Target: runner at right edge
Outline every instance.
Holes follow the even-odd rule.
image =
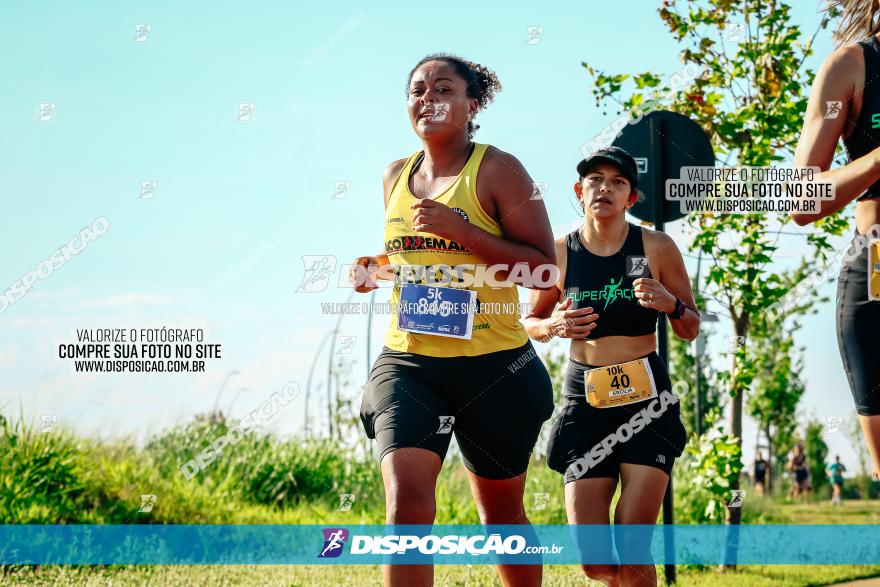
[[[880,328],[880,243],[880,162],[880,28],[876,18],[880,7],[875,0],[834,0],[831,5],[842,10],[834,36],[837,47],[824,61],[814,80],[794,160],[795,167],[818,167],[822,172],[819,179],[834,182],[835,199],[821,201],[820,212],[792,214],[793,219],[801,226],[818,221],[842,209],[855,199],[855,234],[839,276],[836,297],[836,322],[838,346],[864,437],[872,459],[874,479],[880,479],[880,362],[876,348],[876,338]],[[830,169],[837,145],[842,138],[849,162],[840,167]]]

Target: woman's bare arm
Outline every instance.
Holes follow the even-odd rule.
[[[846,122],[849,118],[855,89],[855,76],[865,66],[861,47],[855,44],[837,50],[826,59],[814,80],[794,161],[796,167],[819,167],[822,171],[819,178],[833,182],[835,189],[835,199],[822,201],[819,213],[791,213],[796,223],[803,226],[841,210],[880,178],[880,147],[852,162],[832,170],[830,168],[838,142],[844,132]],[[827,117],[829,102],[839,102],[843,105],[835,117]]]

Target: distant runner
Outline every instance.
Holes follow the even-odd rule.
[[[766,478],[770,471],[770,464],[763,457],[761,451],[757,451],[754,463],[754,484],[756,492],[760,495],[764,495],[766,490]]]
[[[807,496],[810,489],[808,464],[803,445],[798,443],[794,448],[786,466],[791,474],[791,487],[789,495],[791,499],[801,496]]]
[[[840,456],[836,454],[834,463],[829,464],[826,470],[827,474],[832,485],[832,497],[831,501],[832,505],[842,505],[842,495],[844,479],[843,475],[846,471],[845,467],[840,461]]]

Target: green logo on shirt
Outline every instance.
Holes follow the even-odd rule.
[[[572,290],[568,292],[567,297],[571,298],[573,302],[578,302],[584,300],[605,300],[605,304],[603,310],[611,303],[621,298],[628,299],[634,299],[634,288],[626,289],[620,288],[623,278],[622,275],[616,283],[611,277],[609,284],[605,285],[603,289],[599,290],[582,290],[576,291]]]

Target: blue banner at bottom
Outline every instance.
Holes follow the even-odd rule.
[[[746,525],[735,527],[712,525],[649,526],[645,525],[498,525],[436,525],[432,526],[340,525],[0,525],[0,564],[468,564],[732,564],[880,564],[880,525]]]

